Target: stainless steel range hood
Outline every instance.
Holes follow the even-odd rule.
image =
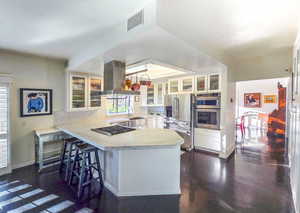
[[[101,93],[104,95],[113,95],[117,94],[124,95],[138,95],[141,93],[139,92],[125,90],[123,85],[126,77],[126,63],[114,60],[110,62],[109,62],[104,65],[104,91]]]

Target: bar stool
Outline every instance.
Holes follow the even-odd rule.
[[[60,160],[60,166],[59,171],[61,174],[64,168],[65,172],[64,179],[66,182],[68,181],[69,173],[71,167],[71,163],[73,160],[75,149],[75,145],[78,144],[82,143],[80,140],[74,137],[65,139],[64,138],[63,145]]]
[[[90,185],[93,181],[97,181],[99,178],[100,185],[100,189],[102,189],[103,185],[102,173],[99,156],[98,149],[95,147],[91,146],[87,144],[77,144],[76,146],[76,150],[74,160],[72,163],[69,180],[69,185],[72,185],[74,177],[78,179],[77,188],[77,198],[81,198],[81,196],[83,192],[84,187]],[[95,163],[92,163],[92,159],[91,154],[94,154],[95,158]],[[94,171],[98,172],[98,176],[94,177]]]

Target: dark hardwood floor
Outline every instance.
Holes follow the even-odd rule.
[[[28,212],[39,212],[46,209],[50,212],[49,208],[57,203],[68,200],[74,203],[62,212],[74,212],[87,206],[88,209],[80,212],[89,212],[92,208],[95,212],[108,213],[231,213],[235,212],[248,213],[294,213],[289,183],[289,169],[285,162],[283,145],[275,139],[266,139],[263,134],[255,137],[248,137],[249,140],[244,143],[227,161],[219,159],[217,157],[198,152],[191,152],[182,154],[181,181],[181,186],[182,192],[181,196],[166,196],[132,197],[118,199],[106,189],[98,196],[79,203],[74,199],[72,190],[63,182],[57,171],[51,171],[39,174],[35,166],[30,166],[16,170],[11,174],[6,176],[0,177],[0,206],[1,202],[19,195],[38,188],[44,190],[42,193],[30,198],[15,202],[3,208],[3,212],[16,208],[41,197],[51,194],[58,195],[57,199],[28,210]],[[28,188],[2,196],[1,191],[11,188],[15,185],[21,185],[30,184],[32,188]],[[10,182],[17,179],[21,183],[14,183],[9,186],[5,186],[1,187],[6,181]]]

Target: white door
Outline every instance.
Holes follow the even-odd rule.
[[[11,169],[10,164],[10,145],[9,138],[10,140],[9,133],[9,84],[1,83],[0,81],[0,175],[7,174],[5,173],[10,173]]]

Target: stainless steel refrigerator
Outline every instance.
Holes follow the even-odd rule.
[[[195,96],[192,94],[179,94],[175,95],[168,95],[166,98],[166,105],[171,106],[172,106],[172,116],[170,119],[171,124],[173,120],[173,126],[171,125],[169,127],[177,131],[185,140],[185,142],[182,147],[183,148],[189,150],[189,149],[193,149],[193,143],[194,121],[194,104]]]

